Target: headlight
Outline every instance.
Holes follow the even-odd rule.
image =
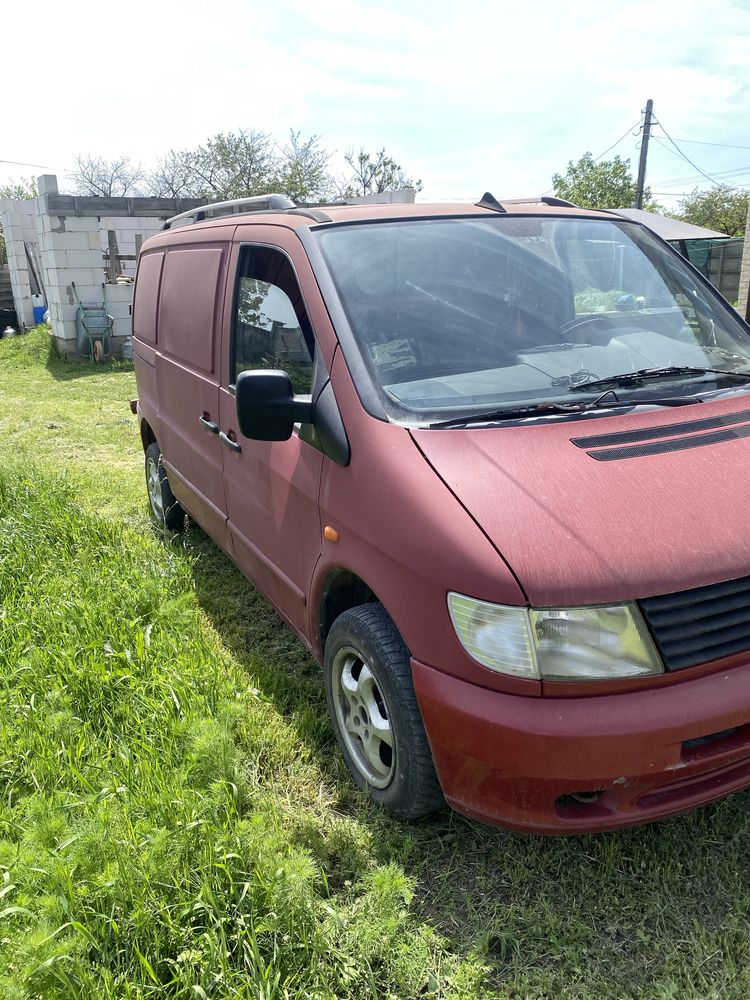
[[[483,665],[498,672],[531,679],[568,680],[608,679],[662,674],[663,666],[638,609],[632,604],[595,607],[537,609],[493,604],[449,592],[448,605],[453,625],[460,642],[469,655]]]

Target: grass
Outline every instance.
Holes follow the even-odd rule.
[[[750,990],[750,795],[746,793],[663,824],[603,836],[549,841],[484,827],[447,812],[410,826],[390,820],[353,789],[336,752],[316,664],[227,560],[196,528],[174,545],[156,538],[147,522],[140,442],[126,403],[136,392],[131,369],[71,365],[50,355],[43,332],[0,343],[0,929],[0,998],[334,998],[680,998],[746,998]]]

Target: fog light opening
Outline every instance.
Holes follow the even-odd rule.
[[[557,807],[564,808],[579,805],[591,805],[597,802],[604,793],[604,790],[589,790],[565,794],[557,798],[556,803]]]

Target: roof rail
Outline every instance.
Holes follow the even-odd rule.
[[[520,198],[502,199],[505,204],[521,205],[526,204],[543,204],[552,207],[566,207],[577,208],[580,207],[571,202],[554,196],[530,196],[532,197]]]
[[[283,194],[268,194],[206,204],[167,219],[163,225],[162,230],[169,230],[177,221],[190,219],[191,223],[203,221],[209,216],[221,216],[249,212],[282,211],[296,208],[295,202]]]

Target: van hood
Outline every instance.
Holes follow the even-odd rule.
[[[412,430],[413,439],[429,463],[486,534],[516,574],[531,603],[539,607],[625,601],[667,593],[750,575],[750,392],[708,403],[600,417],[476,428]]]

